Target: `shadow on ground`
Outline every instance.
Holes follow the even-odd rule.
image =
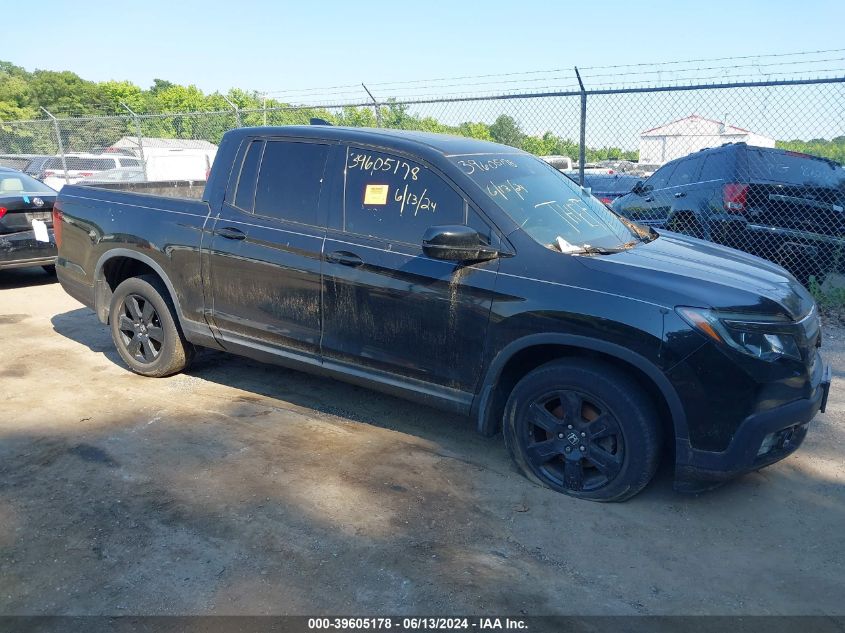
[[[40,354],[41,346],[62,347],[41,387],[52,397],[42,401],[26,394],[26,375],[4,379],[11,392],[2,405],[9,413],[0,433],[0,613],[124,614],[195,613],[507,613],[516,614],[783,613],[840,613],[843,588],[840,534],[845,520],[845,487],[833,446],[842,445],[841,429],[824,416],[802,451],[782,463],[699,497],[674,494],[667,473],[626,504],[606,505],[577,501],[534,486],[515,473],[499,440],[478,437],[468,420],[342,383],[216,353],[204,353],[188,374],[157,380],[136,377],[121,366],[107,332],[90,310],[78,309],[51,318],[57,338],[43,337],[29,320],[18,324],[27,342],[14,353]]]

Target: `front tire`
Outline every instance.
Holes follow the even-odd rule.
[[[609,364],[587,359],[567,359],[548,363],[530,372],[514,388],[505,407],[504,430],[505,443],[517,467],[531,480],[541,485],[574,497],[603,502],[622,501],[635,495],[649,483],[658,467],[660,446],[659,425],[655,407],[646,393],[630,376]]]
[[[677,215],[670,223],[668,229],[672,231],[700,239],[705,239],[704,230],[699,220],[693,214],[684,212]]]
[[[150,377],[164,377],[180,372],[189,365],[194,355],[194,347],[186,341],[177,321],[175,309],[166,288],[159,278],[153,275],[145,275],[124,280],[115,290],[111,300],[109,324],[114,343],[121,357],[133,372]]]

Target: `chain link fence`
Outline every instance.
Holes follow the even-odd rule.
[[[741,82],[701,85],[597,89],[443,98],[328,103],[252,109],[231,108],[223,111],[155,114],[128,113],[124,116],[57,118],[46,112],[42,120],[0,122],[0,163],[25,171],[57,188],[79,180],[157,180],[204,177],[224,132],[242,126],[307,124],[315,117],[336,125],[384,127],[448,133],[497,141],[543,156],[620,213],[640,223],[684,233],[737,248],[782,264],[806,284],[820,283],[845,267],[845,150],[845,77],[839,78]],[[173,155],[194,156],[178,168]]]

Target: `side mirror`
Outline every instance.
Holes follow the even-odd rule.
[[[501,254],[493,247],[483,244],[479,234],[476,230],[464,225],[445,225],[429,227],[423,236],[422,247],[423,251],[429,258],[459,262],[491,260],[497,257]]]
[[[633,193],[638,195],[642,195],[645,191],[644,182],[642,181],[638,181],[634,186],[631,191]]]

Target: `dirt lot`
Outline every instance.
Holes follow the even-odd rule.
[[[468,420],[339,383],[216,353],[204,353],[188,374],[159,380],[136,377],[122,366],[105,327],[39,270],[0,273],[0,605],[3,614],[311,614],[316,613],[701,614],[844,614],[843,531],[845,524],[845,470],[843,466],[845,329],[826,330],[825,351],[837,375],[827,413],[817,418],[802,451],[779,464],[700,497],[674,494],[666,468],[643,494],[624,504],[604,505],[573,500],[531,485],[512,468],[500,440],[477,437]]]

